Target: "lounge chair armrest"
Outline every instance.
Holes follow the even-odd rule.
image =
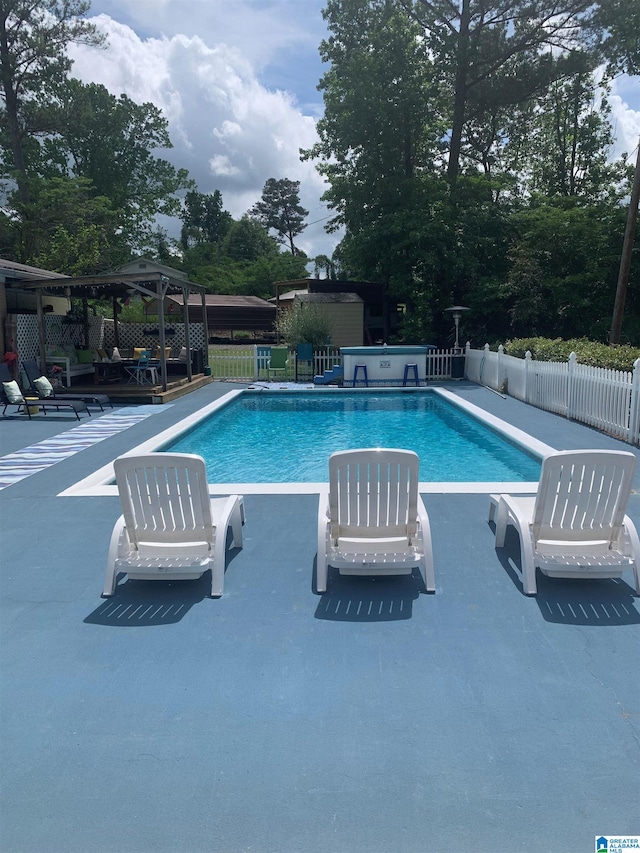
[[[421,541],[421,546],[424,570],[423,574],[423,578],[427,592],[435,592],[435,573],[433,561],[432,539],[429,516],[421,496],[418,495],[417,509],[419,534]]]
[[[326,593],[328,573],[328,562],[327,546],[329,518],[329,489],[327,485],[320,488],[318,508],[318,521],[317,534],[318,538],[317,547],[316,574],[316,588],[318,593]]]

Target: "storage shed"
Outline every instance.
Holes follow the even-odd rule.
[[[327,317],[331,326],[331,345],[336,347],[349,346],[361,346],[364,342],[364,302],[357,294],[346,292],[338,293],[301,293],[296,295],[294,301],[294,308],[298,305],[304,310],[305,305],[317,305]]]

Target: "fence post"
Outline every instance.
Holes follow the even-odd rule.
[[[525,354],[524,373],[524,401],[529,403],[529,373],[532,357],[531,351],[527,350]]]
[[[499,344],[497,352],[497,386],[496,390],[503,393],[503,389],[508,386],[507,377],[502,373],[505,369],[503,361],[504,349],[503,345]]]
[[[577,357],[575,352],[571,352],[568,361],[567,388],[566,413],[566,417],[573,420],[575,411],[573,390],[575,369],[577,361]]]
[[[638,438],[638,434],[640,427],[640,358],[634,362],[633,368],[632,381],[630,400],[630,409],[629,432],[627,439],[628,442],[635,443]]]
[[[484,370],[486,363],[487,355],[490,351],[490,347],[487,342],[483,347],[483,353],[478,372],[477,374],[479,383],[486,386],[487,384],[484,380]]]
[[[258,347],[255,343],[253,346],[253,381],[258,381],[259,377]]]

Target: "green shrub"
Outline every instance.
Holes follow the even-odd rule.
[[[298,305],[280,316],[276,322],[276,329],[283,340],[292,350],[300,343],[309,343],[315,346],[324,346],[330,338],[332,330],[331,324],[325,313],[316,304]]]
[[[635,360],[640,358],[640,349],[626,345],[609,346],[603,343],[591,341],[585,338],[579,338],[570,340],[538,338],[526,338],[506,341],[503,349],[507,354],[524,359],[526,351],[530,351],[533,359],[543,361],[567,362],[571,352],[575,352],[578,362],[587,365],[604,368],[627,371],[632,371]]]

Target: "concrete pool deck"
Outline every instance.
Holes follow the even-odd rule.
[[[575,853],[593,850],[596,835],[640,835],[640,628],[640,602],[627,582],[539,579],[539,596],[525,597],[514,567],[520,563],[517,537],[509,535],[504,552],[495,552],[486,494],[423,494],[433,532],[436,595],[419,594],[417,579],[330,578],[329,592],[321,598],[313,592],[317,502],[316,495],[246,495],[245,548],[229,552],[223,599],[207,599],[207,580],[177,583],[124,582],[112,600],[100,599],[109,537],[121,507],[116,496],[56,497],[62,490],[236,386],[214,383],[136,420],[133,406],[118,411],[133,421],[0,491],[2,530],[0,701],[2,713],[0,847],[3,853],[165,853],[316,853],[413,853],[417,851]],[[447,388],[557,449],[631,447],[597,432],[463,381]],[[0,423],[0,449],[4,457],[68,433],[78,423],[52,412],[46,417],[6,419]],[[628,513],[640,525],[640,471]]]

